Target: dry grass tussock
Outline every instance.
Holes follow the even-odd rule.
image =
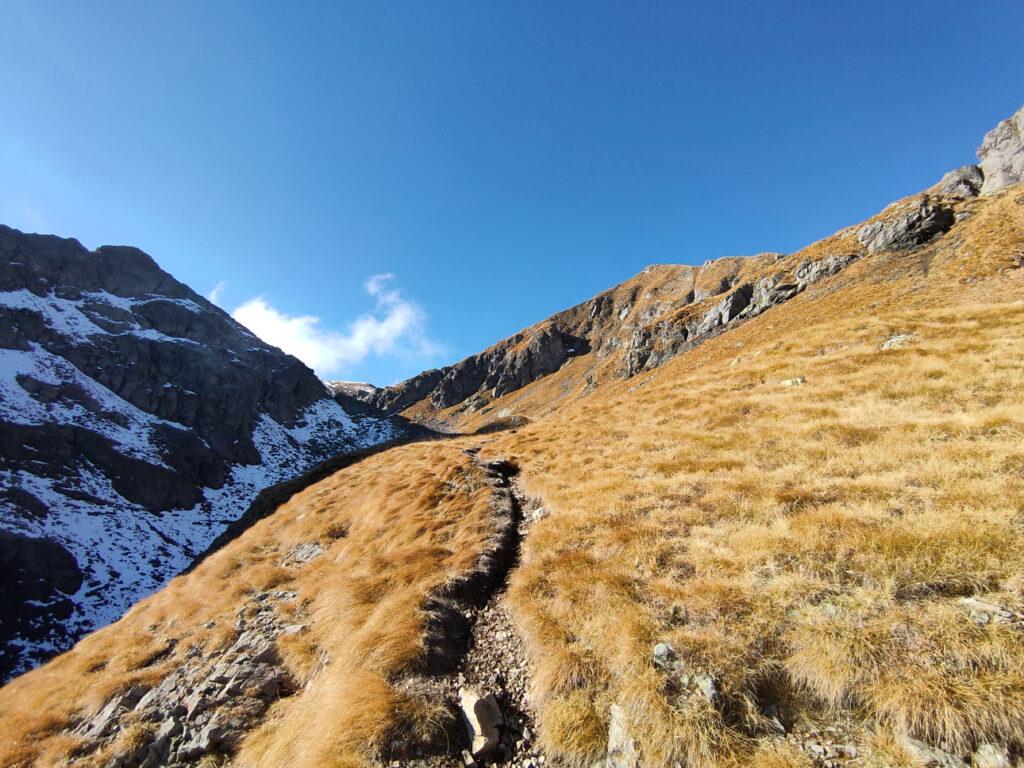
[[[809,721],[854,717],[861,758],[866,764],[899,765],[902,735],[963,749],[984,741],[1019,743],[1024,739],[1024,629],[1017,622],[976,624],[960,598],[972,596],[1018,611],[1024,609],[1024,304],[1024,273],[1006,257],[1024,246],[1024,207],[1008,194],[979,204],[968,228],[917,252],[869,257],[826,302],[806,294],[684,355],[657,371],[602,389],[543,421],[495,437],[487,449],[518,459],[527,491],[540,496],[551,515],[533,528],[510,587],[513,606],[531,647],[545,745],[581,765],[600,756],[607,740],[603,728],[580,728],[580,719],[607,724],[611,705],[623,707],[646,763],[653,765],[802,765],[799,757],[767,746],[766,703]],[[718,680],[722,701],[716,706],[679,690],[652,663],[652,646],[661,640],[672,644],[689,670]],[[908,337],[903,345],[883,350],[882,343],[896,335]],[[800,376],[803,386],[781,385]]]
[[[422,654],[425,596],[473,568],[494,539],[496,522],[490,506],[493,489],[473,462],[455,448],[440,443],[405,446],[368,459],[298,493],[279,510],[161,592],[135,606],[121,621],[86,638],[68,653],[0,689],[0,766],[62,765],[80,742],[66,731],[82,714],[97,710],[113,694],[137,682],[161,680],[195,646],[208,650],[235,641],[234,617],[253,593],[267,589],[297,590],[299,599],[279,605],[293,614],[281,618],[309,624],[309,632],[281,639],[282,658],[300,684],[314,680],[301,694],[281,701],[268,712],[267,725],[243,743],[241,761],[247,766],[344,766],[366,760],[389,733],[399,729],[424,730],[432,727],[432,705],[395,691],[390,682]],[[288,553],[298,545],[316,541],[326,549],[321,556],[302,565],[288,565]],[[101,764],[138,738],[135,727],[127,729],[114,748],[75,765]]]

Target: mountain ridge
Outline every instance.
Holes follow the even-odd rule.
[[[555,314],[471,356],[444,368],[425,371],[393,386],[353,393],[388,414],[410,410],[439,424],[431,414],[459,407],[470,412],[485,408],[490,402],[560,369],[572,357],[592,351],[603,357],[623,349],[622,374],[628,377],[655,366],[723,330],[731,321],[748,318],[796,295],[813,283],[841,270],[864,254],[892,248],[912,248],[944,233],[954,224],[953,201],[994,192],[1024,180],[1024,107],[987,133],[977,151],[980,163],[951,170],[925,192],[898,201],[856,229],[851,228],[819,241],[829,244],[829,253],[814,254],[797,265],[785,263],[776,271],[769,267],[788,260],[786,254],[772,252],[707,260],[700,266],[666,264],[652,265],[617,286]],[[672,275],[652,286],[643,278],[659,271]],[[894,216],[892,206],[905,208]]]
[[[90,252],[74,239],[26,234],[0,226],[0,355],[3,359],[0,410],[4,426],[0,451],[4,484],[0,497],[4,610],[0,611],[0,675],[50,656],[87,631],[101,625],[187,566],[262,487],[345,449],[398,436],[393,424],[358,413],[358,426],[307,366],[260,340],[224,312],[162,270],[148,254],[127,246],[104,246]]]
[[[470,765],[737,768],[1016,766],[1024,756],[1024,542],[1020,528],[1024,294],[1024,190],[1019,180],[978,195],[980,172],[957,169],[929,190],[894,202],[872,217],[796,252],[709,263],[699,283],[691,267],[657,267],[500,343],[422,385],[401,415],[449,430],[444,439],[397,446],[297,482],[200,564],[58,658],[0,688],[0,759],[14,765],[188,766],[211,762],[249,768],[392,765],[404,768],[453,768]],[[1007,169],[1024,150],[999,143]]]

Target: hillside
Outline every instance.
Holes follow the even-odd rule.
[[[26,234],[0,226],[0,568],[0,679],[27,669],[66,648],[87,632],[106,624],[189,565],[231,521],[239,517],[261,489],[340,452],[380,442],[399,434],[392,422],[346,411],[307,366],[260,340],[211,303],[163,271],[149,256],[134,248],[106,246],[90,252],[75,240]]]
[[[269,515],[105,629],[0,690],[0,764],[16,766],[474,766],[757,766],[769,768],[824,766],[1020,766],[1024,760],[1024,423],[1024,181],[1019,113],[985,137],[980,163],[796,253],[656,268],[460,363],[385,390],[351,389],[374,404],[458,434],[373,453],[307,485]]]

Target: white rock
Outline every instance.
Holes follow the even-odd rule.
[[[913,338],[911,334],[899,334],[891,337],[884,342],[881,347],[882,350],[898,349],[903,347]]]
[[[973,768],[1011,768],[1011,764],[1006,747],[999,747],[993,744],[986,743],[979,746],[973,755],[971,764]]]
[[[609,768],[637,768],[639,762],[635,744],[629,733],[625,712],[617,703],[610,708],[610,720],[606,763]]]
[[[493,693],[483,696],[471,689],[460,689],[459,694],[463,720],[467,730],[473,756],[477,758],[490,754],[497,746],[499,742],[498,726],[503,723],[503,717]]]

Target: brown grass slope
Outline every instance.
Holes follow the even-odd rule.
[[[521,482],[548,510],[522,543],[522,562],[510,577],[509,602],[530,650],[540,734],[548,753],[573,766],[602,758],[613,705],[622,709],[644,766],[811,766],[812,755],[775,735],[765,711],[774,704],[792,729],[836,728],[857,750],[847,765],[919,765],[906,736],[966,753],[984,741],[1020,749],[1024,734],[1024,628],[1019,620],[980,621],[961,600],[971,596],[1020,615],[1024,607],[1024,276],[1024,189],[956,203],[963,219],[937,241],[913,250],[872,254],[798,296],[646,373],[623,381],[605,358],[573,358],[563,369],[493,403],[494,413],[454,414],[467,427],[481,426],[506,407],[533,419],[522,428],[397,448],[339,472],[301,492],[196,569],[56,660],[0,689],[0,765],[101,765],[115,753],[75,757],[74,723],[134,682],[161,679],[193,647],[206,654],[234,639],[234,615],[260,589],[291,589],[301,596],[288,610],[311,628],[283,645],[286,663],[300,684],[243,742],[234,763],[249,766],[329,766],[373,762],[396,729],[421,734],[436,717],[430,702],[409,697],[396,682],[422,654],[426,596],[473,567],[494,539],[491,491],[461,448],[482,446],[485,457],[512,457],[522,468]],[[688,675],[713,678],[720,696],[713,703],[651,662],[657,642],[671,643]],[[848,230],[788,257],[794,261],[851,247]],[[324,544],[326,554],[302,566],[284,565],[288,551],[311,540]],[[585,375],[604,363],[610,367],[592,387]]]
[[[137,683],[156,683],[188,659],[209,657],[238,637],[235,621],[254,596],[266,590],[295,590],[299,598],[281,605],[283,622],[306,622],[310,631],[281,639],[277,644],[302,694],[281,700],[269,713],[266,726],[242,745],[241,760],[249,766],[334,765],[373,751],[395,728],[415,728],[429,722],[431,703],[402,694],[388,682],[422,655],[425,597],[469,572],[492,545],[496,531],[491,506],[492,488],[469,457],[443,443],[404,446],[369,458],[297,493],[275,513],[208,558],[197,569],[136,606],[118,622],[89,636],[66,654],[0,688],[0,766],[101,765],[132,748],[130,733],[102,753],[80,755],[81,740],[71,732],[82,716],[97,711],[112,695]],[[305,564],[289,565],[287,554],[300,544],[323,545],[325,553]]]
[[[646,765],[729,765],[782,760],[770,743],[765,703],[783,704],[798,721],[852,721],[851,737],[860,741],[860,762],[893,764],[894,732],[964,751],[982,742],[1021,744],[1024,734],[1024,629],[1019,621],[979,625],[959,599],[971,595],[1019,613],[1024,606],[1024,282],[1024,189],[1018,187],[968,205],[969,217],[931,246],[868,257],[831,281],[685,354],[659,370],[600,390],[539,423],[492,439],[490,450],[517,457],[528,491],[541,497],[552,514],[532,531],[511,585],[513,606],[531,646],[546,746],[582,764],[601,756],[611,704],[623,706]],[[670,641],[693,674],[706,673],[718,681],[723,700],[716,706],[679,690],[651,662],[652,646]],[[542,399],[550,382],[539,382],[519,400]],[[881,348],[893,336],[909,337],[901,347]],[[781,384],[803,376],[802,387]]]

